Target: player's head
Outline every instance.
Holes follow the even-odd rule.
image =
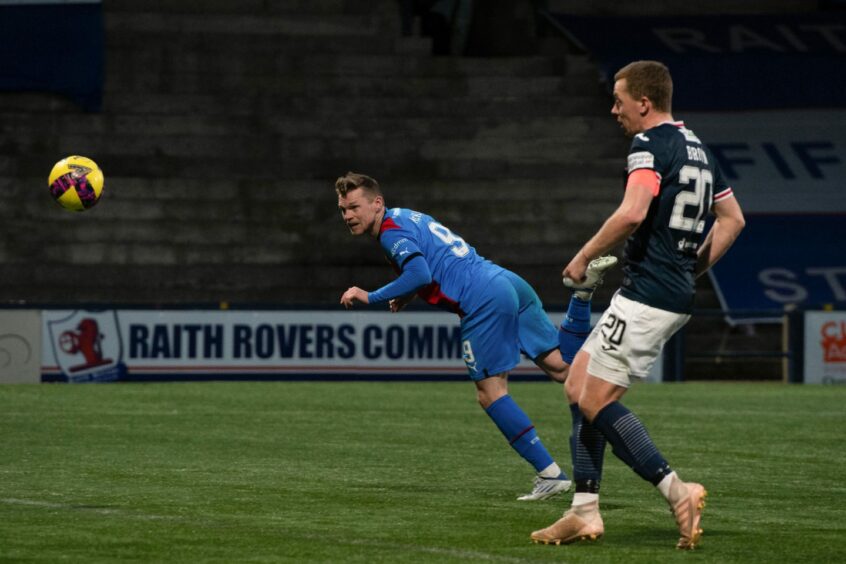
[[[611,111],[627,134],[631,136],[652,126],[655,116],[670,115],[673,87],[672,80],[668,69],[664,64],[657,61],[635,61],[620,69],[614,76],[614,104]]]
[[[375,179],[366,175],[352,172],[348,172],[347,174],[337,179],[335,185],[336,192],[338,196],[338,207],[344,221],[352,235],[370,234],[375,237],[378,233],[385,207],[384,198],[378,183]]]

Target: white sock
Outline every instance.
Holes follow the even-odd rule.
[[[574,507],[583,505],[591,503],[598,501],[599,494],[595,493],[578,492],[574,494],[571,506]]]
[[[674,479],[679,479],[675,471],[673,471],[662,479],[657,486],[662,495],[670,502],[671,485]]]
[[[538,474],[539,476],[545,478],[557,478],[561,473],[561,468],[554,462],[542,470]]]

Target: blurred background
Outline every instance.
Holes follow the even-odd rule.
[[[0,220],[2,224],[0,294],[6,307],[167,307],[201,304],[239,308],[334,306],[348,285],[376,289],[392,277],[377,246],[349,235],[337,213],[334,179],[350,170],[372,175],[381,182],[389,205],[423,209],[459,233],[484,256],[521,274],[538,290],[548,309],[562,308],[569,298],[560,284],[560,270],[619,203],[628,141],[610,114],[609,76],[632,59],[653,58],[667,62],[676,82],[674,113],[713,147],[749,219],[747,230],[711,278],[700,279],[697,316],[674,346],[676,368],[688,379],[789,379],[791,327],[784,309],[839,309],[846,303],[846,198],[844,192],[846,133],[846,2],[801,0],[621,3],[609,0],[202,0],[4,1],[0,2]],[[84,213],[69,213],[51,201],[46,177],[55,162],[74,153],[95,159],[106,175],[103,201]],[[617,269],[595,296],[596,311],[606,304],[621,278]]]

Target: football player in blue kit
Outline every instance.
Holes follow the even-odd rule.
[[[682,481],[657,449],[640,420],[620,402],[632,381],[646,376],[667,340],[688,321],[693,307],[696,277],[704,273],[729,249],[745,224],[743,213],[711,152],[683,122],[675,121],[671,113],[672,81],[667,66],[655,61],[635,61],[615,73],[613,114],[627,135],[633,137],[627,163],[627,178],[622,203],[563,270],[565,278],[581,280],[589,261],[625,241],[622,284],[572,364],[565,388],[573,416],[571,443],[576,489],[570,510],[551,526],[531,533],[532,541],[549,544],[564,544],[581,539],[596,539],[605,532],[598,501],[606,441],[611,444],[613,453],[661,492],[674,514],[680,533],[677,549],[694,549],[701,537],[700,519],[706,492],[701,484]],[[706,236],[705,216],[712,211],[716,218]]]
[[[371,292],[353,286],[343,293],[340,301],[347,309],[358,303],[387,303],[393,312],[401,311],[416,295],[428,303],[458,314],[460,318],[463,358],[470,377],[476,385],[478,402],[514,449],[533,466],[537,474],[532,492],[518,498],[522,500],[542,500],[569,489],[571,481],[555,462],[538,436],[531,421],[508,393],[507,375],[520,361],[521,350],[554,380],[562,383],[566,380],[570,362],[590,331],[590,295],[605,271],[617,263],[614,257],[603,257],[588,268],[588,278],[572,298],[561,332],[550,321],[535,291],[519,276],[483,258],[456,233],[426,214],[403,208],[386,208],[379,182],[368,176],[351,172],[336,181],[339,209],[351,235],[368,235],[376,239],[399,275],[395,280]]]

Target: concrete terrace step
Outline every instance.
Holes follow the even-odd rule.
[[[370,78],[389,76],[415,78],[424,77],[504,76],[509,77],[559,76],[567,74],[571,79],[577,76],[596,82],[595,76],[591,73],[568,72],[566,58],[525,57],[521,58],[483,59],[414,56],[390,54],[366,55],[357,54],[339,55],[268,51],[260,48],[250,49],[244,47],[234,50],[224,46],[202,52],[187,51],[171,44],[160,44],[142,50],[126,45],[113,46],[107,52],[107,68],[141,68],[148,72],[171,72],[206,74],[232,73],[249,75],[262,74],[300,74],[306,76],[328,76]]]
[[[247,15],[262,14],[321,14],[325,15],[340,14],[366,14],[376,12],[398,14],[395,2],[382,0],[239,0],[146,0],[142,2],[135,0],[105,0],[104,5],[106,14],[127,14],[155,12],[161,14],[224,14],[228,15],[239,14]]]
[[[522,140],[544,137],[559,139],[594,134],[614,133],[616,125],[604,116],[581,116],[563,115],[528,119],[510,122],[498,117],[478,117],[471,115],[460,121],[450,118],[385,117],[381,116],[347,116],[343,119],[314,116],[303,117],[283,114],[270,115],[261,120],[253,116],[199,115],[90,115],[81,120],[77,115],[47,114],[24,114],[0,111],[0,135],[21,136],[44,134],[48,136],[78,132],[81,128],[89,135],[117,135],[134,137],[203,136],[274,136],[289,137],[366,139],[370,136],[389,138],[393,135],[399,134],[414,138],[462,139],[467,138],[479,140],[507,138]]]
[[[129,177],[110,174],[107,169],[104,199],[94,212],[98,220],[107,220],[122,209],[132,221],[142,219],[132,215],[154,202],[159,206],[168,206],[173,202],[223,202],[227,208],[226,218],[234,218],[242,209],[272,205],[284,194],[284,206],[294,214],[312,219],[320,217],[334,219],[336,200],[333,175],[317,180],[284,179],[244,180],[229,176],[208,179],[163,177]],[[509,206],[513,202],[542,202],[551,206],[616,206],[623,196],[618,176],[607,170],[605,176],[591,175],[578,167],[563,179],[493,179],[489,181],[465,180],[438,180],[425,182],[404,178],[380,178],[389,206],[419,209],[429,212],[435,207],[439,209],[459,205],[471,208],[479,202],[492,206]],[[3,182],[0,186],[0,202],[8,201],[10,208],[24,204],[18,211],[36,217],[47,208],[52,212],[61,210],[52,207],[47,191],[47,182],[46,175]],[[51,220],[68,222],[77,221],[78,214],[55,214]]]
[[[127,92],[119,95],[107,95],[104,101],[106,113],[151,115],[170,114],[180,115],[190,111],[195,115],[207,114],[239,116],[261,114],[275,114],[312,115],[330,118],[353,116],[362,117],[406,118],[411,117],[441,117],[462,118],[469,116],[521,119],[529,116],[599,115],[609,120],[610,100],[598,99],[596,94],[581,93],[564,96],[557,94],[530,96],[504,96],[497,92],[487,92],[472,96],[382,96],[354,97],[331,95],[314,97],[296,96],[282,98],[271,94],[254,93],[186,94],[146,93],[139,94]],[[40,112],[51,110],[43,104],[10,101],[4,106]],[[57,110],[63,106],[56,104]]]
[[[223,246],[230,245],[253,246],[300,246],[310,244],[305,240],[303,229],[296,230],[288,226],[276,224],[256,224],[246,221],[229,221],[225,218],[203,221],[170,220],[153,222],[137,217],[118,219],[97,209],[95,218],[81,221],[62,218],[47,222],[43,225],[62,230],[61,244],[160,245],[174,245]],[[111,233],[107,239],[103,237],[103,233]],[[342,227],[339,219],[338,228]]]
[[[254,240],[250,242],[219,242],[212,240],[199,241],[174,239],[161,241],[138,238],[131,240],[88,240],[64,237],[43,248],[35,255],[18,256],[14,254],[18,249],[12,248],[6,243],[0,244],[0,257],[7,265],[20,264],[35,258],[45,264],[112,265],[129,265],[133,264],[187,266],[216,264],[229,265],[279,265],[308,261],[339,265],[353,265],[365,264],[357,254],[359,245],[346,233],[341,238],[327,237],[302,238],[300,242],[284,242]],[[483,256],[498,263],[517,264],[542,264],[550,261],[549,257],[565,254],[567,249],[582,242],[597,227],[560,220],[549,226],[548,236],[527,233],[523,229],[508,234],[503,225],[492,226],[503,236],[497,239],[474,237],[474,233],[465,231],[460,234]],[[210,228],[205,234],[214,234]],[[385,277],[390,277],[386,268]]]
[[[181,73],[177,71],[162,73],[124,69],[113,69],[107,75],[104,88],[107,96],[126,93],[233,94],[237,93],[246,96],[251,94],[274,95],[282,97],[317,97],[338,95],[341,91],[352,99],[368,97],[465,96],[519,96],[529,98],[556,95],[580,94],[588,87],[578,80],[557,76],[516,77],[494,76],[472,76],[456,78],[436,77],[381,77],[368,80],[354,80],[341,76],[327,76],[311,77],[299,75],[268,74],[248,75],[231,74]]]
[[[0,106],[7,112],[23,116],[30,114],[65,114],[83,122],[99,115],[122,117],[149,116],[153,119],[161,115],[183,116],[187,114],[242,117],[260,115],[312,115],[330,118],[353,116],[365,117],[404,118],[441,117],[462,118],[469,115],[481,118],[508,116],[513,119],[568,115],[609,116],[610,99],[598,99],[596,94],[582,93],[563,96],[557,94],[527,98],[518,96],[500,96],[494,92],[471,96],[408,96],[352,98],[338,95],[315,97],[296,96],[283,98],[271,94],[255,93],[182,94],[125,92],[105,95],[103,114],[86,114],[73,102],[59,95],[19,93],[0,93]]]
[[[6,154],[24,157],[29,153],[61,155],[78,154],[91,156],[105,168],[112,159],[137,161],[127,170],[113,166],[116,172],[126,175],[146,170],[151,173],[163,166],[170,167],[171,174],[183,175],[195,165],[210,171],[202,176],[223,174],[237,178],[242,174],[248,178],[254,177],[254,169],[276,170],[285,177],[307,170],[319,170],[325,163],[335,163],[342,168],[360,168],[402,170],[404,165],[409,167],[408,175],[419,172],[413,166],[433,166],[442,174],[450,175],[450,169],[459,170],[463,166],[492,166],[505,173],[515,173],[521,167],[544,167],[551,163],[572,165],[599,158],[613,159],[616,153],[608,147],[584,144],[582,139],[568,136],[557,139],[545,139],[532,142],[500,136],[483,140],[469,139],[460,142],[421,136],[413,139],[403,132],[358,140],[351,138],[325,139],[288,137],[222,136],[191,136],[143,137],[128,135],[112,135],[107,139],[80,134],[65,134],[57,138],[46,138],[40,135],[32,139],[0,137],[0,143],[6,144]]]
[[[232,303],[257,304],[264,302],[293,304],[308,303],[337,303],[342,291],[354,283],[369,287],[376,287],[389,279],[384,264],[377,267],[323,264],[240,265],[237,269],[218,264],[210,265],[180,266],[139,264],[125,265],[100,265],[96,266],[97,276],[92,276],[92,264],[40,264],[27,269],[9,269],[8,275],[4,276],[6,295],[15,296],[15,303],[26,303],[66,305],[70,299],[85,303],[100,303],[107,305],[116,303],[159,305],[227,301]],[[62,280],[62,287],[74,289],[72,293],[57,294],[56,280]],[[307,294],[302,293],[302,280],[308,280],[312,291]]]
[[[445,118],[370,118],[339,120],[277,116],[259,122],[253,117],[211,116],[90,116],[82,120],[74,115],[0,113],[0,140],[9,154],[53,148],[62,152],[185,157],[202,156],[263,157],[272,159],[283,157],[357,156],[376,149],[385,157],[393,155],[415,155],[423,159],[443,158],[447,159],[496,157],[522,159],[554,158],[581,159],[587,155],[611,157],[618,154],[615,143],[591,144],[586,139],[615,135],[615,125],[603,117],[555,117],[527,119],[517,123],[504,123],[493,118],[468,118],[462,121]]]
[[[358,39],[354,36],[335,40],[325,35],[252,35],[248,36],[230,35],[222,36],[210,33],[194,34],[130,32],[122,33],[112,32],[106,36],[107,63],[108,65],[108,50],[115,48],[137,48],[138,44],[167,45],[171,48],[197,52],[199,57],[206,53],[214,53],[224,50],[249,53],[261,51],[267,53],[336,54],[389,54],[399,52],[408,42],[391,33],[374,35],[365,41]]]
[[[351,169],[370,173],[378,178],[414,178],[420,180],[473,180],[482,181],[509,178],[517,180],[552,178],[575,182],[579,178],[605,177],[620,184],[624,163],[623,157],[597,158],[587,161],[567,160],[561,157],[552,160],[523,162],[484,158],[428,161],[413,154],[405,159],[386,159],[382,154],[363,151],[343,157],[318,157],[307,159],[282,158],[277,154],[272,161],[254,156],[246,158],[175,157],[159,152],[151,156],[120,152],[89,152],[90,147],[81,143],[76,145],[69,143],[71,149],[60,149],[56,143],[49,147],[39,146],[39,151],[26,150],[14,155],[8,154],[0,160],[0,169],[7,175],[45,177],[55,161],[68,154],[87,154],[96,160],[107,175],[189,178],[206,179],[227,178],[258,181],[297,180],[315,179],[334,182],[335,178]]]
[[[220,199],[157,197],[155,187],[146,199],[126,199],[121,193],[122,185],[108,186],[101,202],[81,218],[81,214],[70,214],[51,201],[45,184],[33,188],[39,195],[23,200],[0,200],[0,212],[19,218],[5,222],[8,229],[20,222],[39,217],[41,229],[56,224],[57,230],[62,232],[61,242],[104,240],[103,233],[109,233],[108,242],[141,241],[205,244],[208,240],[200,235],[205,231],[221,230],[208,237],[211,242],[260,243],[267,239],[277,244],[301,241],[294,234],[319,231],[320,226],[329,226],[341,236],[343,229],[337,213],[335,195],[327,190],[315,198],[286,201],[254,199],[248,196]],[[425,207],[401,197],[392,198],[394,204],[423,210],[456,229],[462,225],[468,232],[481,230],[482,238],[496,236],[487,232],[493,225],[534,234],[537,227],[526,222],[545,221],[597,225],[617,204],[608,198],[585,201],[574,201],[559,193],[557,198],[550,198],[542,204],[535,199],[518,198],[488,199],[476,201],[453,199],[431,201]],[[486,218],[484,226],[472,222],[480,217]],[[137,222],[149,222],[149,229],[144,230]],[[280,239],[270,237],[270,233],[286,234]],[[174,221],[183,224],[174,229]]]
[[[380,180],[389,206],[420,208],[426,211],[435,201],[445,206],[455,202],[493,202],[501,206],[506,206],[515,201],[528,201],[569,205],[618,204],[622,197],[622,188],[617,168],[597,171],[573,164],[573,170],[559,178],[529,178],[525,179],[503,178],[486,181],[466,180],[438,180],[422,183],[412,179]]]
[[[294,37],[302,36],[336,38],[351,41],[386,31],[389,27],[398,29],[398,23],[389,18],[371,14],[287,14],[279,16],[265,14],[261,15],[247,14],[164,14],[152,12],[146,13],[114,13],[106,11],[104,20],[105,32],[109,38],[123,35],[158,34],[180,37],[195,35],[216,36],[219,41],[244,40],[251,36]]]

